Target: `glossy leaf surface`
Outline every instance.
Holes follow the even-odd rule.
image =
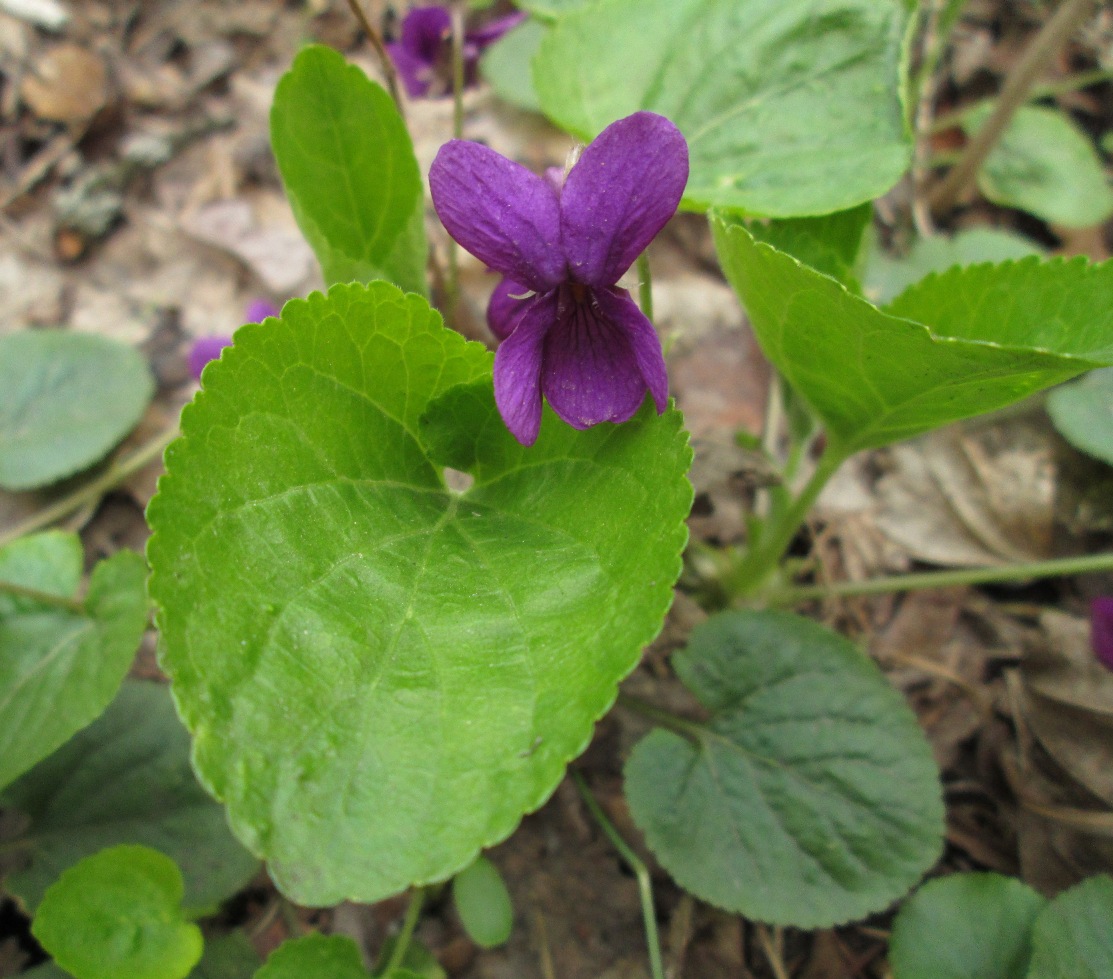
[[[586,142],[612,122],[643,108],[669,117],[688,138],[692,167],[684,203],[691,209],[721,208],[779,217],[823,214],[849,208],[885,193],[901,176],[908,164],[909,152],[898,95],[898,69],[905,18],[902,4],[888,0],[803,0],[789,4],[768,0],[602,0],[559,18],[534,61],[534,79],[543,109],[553,120]]]
[[[807,619],[779,612],[739,612],[716,615],[692,633],[688,647],[672,659],[678,675],[712,715],[706,725],[684,724],[683,734],[658,727],[636,746],[626,767],[626,792],[634,818],[659,861],[680,884],[700,898],[753,919],[807,928],[826,927],[880,910],[911,887],[939,856],[944,826],[940,784],[931,751],[911,711],[874,664],[847,640]]]
[[[631,422],[576,432],[547,411],[537,444],[526,450],[507,431],[493,404],[490,353],[447,330],[424,301],[379,282],[369,287],[343,286],[286,304],[281,319],[242,328],[182,417],[183,436],[167,450],[168,474],[147,513],[154,532],[149,547],[164,666],[172,676],[179,709],[195,737],[194,763],[209,789],[227,804],[233,827],[289,896],[306,904],[377,900],[415,883],[446,879],[514,829],[522,814],[543,803],[616,695],[615,687],[660,628],[679,569],[692,490],[684,477],[690,455],[678,412],[657,416],[648,402]],[[446,488],[440,468],[468,469],[475,485],[462,494]]]

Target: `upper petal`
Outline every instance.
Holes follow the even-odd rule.
[[[593,290],[601,314],[612,323],[621,324],[629,342],[640,373],[653,398],[658,414],[663,413],[667,407],[668,397],[668,377],[660,339],[652,323],[642,312],[625,289],[613,287]]]
[[[411,54],[429,64],[433,64],[438,58],[442,48],[451,38],[451,14],[442,6],[426,6],[415,8],[409,11],[403,20],[401,28],[400,45]]]
[[[568,176],[561,195],[562,233],[570,272],[576,280],[595,286],[607,286],[615,284],[678,208],[688,177],[688,148],[683,135],[667,118],[644,110],[612,123],[585,149]]]
[[[541,378],[544,338],[556,322],[557,306],[555,292],[534,298],[520,319],[515,330],[497,349],[494,364],[494,390],[496,405],[509,430],[520,443],[527,446],[532,445],[538,436],[542,414]]]
[[[556,413],[574,428],[584,429],[604,421],[621,422],[628,420],[639,408],[645,397],[647,386],[638,364],[638,359],[623,317],[614,318],[589,294],[588,301],[577,301],[569,288],[563,288],[556,326],[550,330],[545,338],[541,376],[542,391]]]
[[[385,46],[399,76],[402,80],[407,93],[412,98],[423,98],[427,93],[435,70],[432,63],[412,53],[399,43],[392,43]]]
[[[430,171],[430,186],[434,206],[447,231],[458,243],[492,269],[541,293],[550,290],[565,278],[564,252],[561,246],[560,207],[556,192],[543,178],[480,144],[454,139],[440,148]]]
[[[504,340],[513,332],[532,298],[529,287],[504,276],[496,286],[490,298],[487,309],[487,321],[492,333],[500,340]]]

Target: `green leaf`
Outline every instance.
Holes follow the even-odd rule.
[[[692,165],[684,206],[698,210],[715,207],[771,217],[818,215],[850,208],[887,192],[906,170],[911,155],[898,96],[898,72],[906,12],[897,0],[749,0],[601,0],[562,17],[544,40],[534,64],[534,81],[545,113],[561,126],[587,141],[615,120],[643,108],[669,117],[688,138]]]
[[[756,243],[744,228],[713,219],[712,226],[723,270],[742,300],[765,354],[822,419],[838,451],[846,453],[888,444],[973,415],[994,410],[1092,368],[1113,363],[1113,306],[1107,301],[1113,286],[1113,262],[1090,266],[1084,259],[1041,261],[1034,258],[998,266],[982,265],[932,276],[908,290],[883,312],[838,284],[764,244]]]
[[[834,278],[855,291],[859,291],[855,273],[864,232],[872,217],[873,210],[872,203],[866,203],[855,208],[819,217],[777,219],[766,222],[753,221],[746,226],[755,240],[764,242],[793,257],[810,267]]]
[[[163,666],[171,675],[180,712],[195,736],[194,763],[207,787],[226,803],[236,835],[265,858],[283,892],[305,905],[378,900],[408,886],[450,878],[546,799],[616,696],[616,686],[659,630],[679,569],[692,490],[684,476],[691,456],[677,411],[658,417],[649,402],[631,422],[576,432],[546,410],[539,441],[527,450],[510,436],[493,408],[490,352],[448,330],[423,300],[376,282],[369,287],[343,286],[285,305],[281,319],[242,327],[181,419],[183,435],[167,452],[167,472],[149,509],[152,596],[159,607]],[[462,494],[445,487],[439,466],[446,454],[469,465],[474,485]]]
[[[683,886],[702,899],[752,919],[805,928],[827,927],[882,909],[912,886],[939,856],[945,822],[940,786],[931,751],[911,711],[874,664],[849,641],[809,620],[783,612],[729,612],[711,618],[692,633],[688,647],[672,659],[678,675],[712,715],[706,725],[681,721],[683,735],[657,728],[636,746],[626,766],[626,792],[632,814],[662,866]]]
[[[1021,881],[995,873],[960,873],[927,883],[903,905],[894,923],[889,958],[896,979],[1025,979],[1032,951],[1031,930],[1037,915],[1047,903],[1044,898]]]
[[[933,272],[944,272],[955,266],[989,262],[997,263],[1043,253],[1043,249],[1031,239],[998,228],[978,227],[958,232],[953,237],[935,236],[916,240],[905,257],[895,258],[876,248],[870,253],[864,277],[866,297],[876,303],[888,303],[907,288]]]
[[[1113,878],[1103,874],[1090,878],[1061,894],[1047,905],[1036,920],[1032,936],[1033,954],[1027,979],[1106,979],[1113,974]]]
[[[410,136],[390,96],[334,50],[312,44],[301,50],[277,87],[271,113],[271,141],[285,188],[300,228],[314,250],[328,283],[387,279],[408,291],[426,294],[425,268],[427,251],[424,228],[424,191]]]
[[[483,54],[480,62],[481,72],[499,97],[512,104],[524,109],[536,112],[543,111],[533,84],[531,64],[548,29],[543,22],[531,18],[509,32],[488,48]]]
[[[0,789],[31,767],[100,715],[112,700],[133,659],[147,622],[144,560],[136,553],[122,550],[94,567],[81,611],[0,592]],[[19,539],[0,550],[0,581],[71,600],[75,600],[81,577],[83,555],[79,539],[70,533],[48,532]]]
[[[339,935],[327,936],[319,934],[313,934],[304,937],[283,942],[268,958],[265,964],[256,973],[254,979],[371,979],[370,973],[363,966],[359,950],[351,938]]]
[[[1004,133],[981,167],[977,178],[979,187],[986,198],[998,204],[1023,210],[1051,223],[1069,227],[1091,227],[1102,223],[1113,214],[1113,189],[1106,178],[1103,165],[1090,138],[1062,112],[1056,109],[1023,105],[1016,112]],[[962,124],[971,135],[981,128],[994,108],[991,102],[965,118]]]
[[[206,942],[204,953],[194,969],[189,973],[189,979],[252,979],[261,963],[258,954],[243,932],[235,931],[216,939],[211,939]],[[305,977],[305,979],[316,979],[316,977]]]
[[[516,6],[531,13],[537,17],[554,20],[576,10],[590,6],[593,0],[518,0]]]
[[[505,883],[497,868],[484,857],[480,855],[472,865],[455,876],[453,883],[453,898],[465,930],[475,943],[484,948],[492,948],[504,944],[509,938],[512,928],[514,915],[510,896]]]
[[[50,884],[67,868],[104,848],[123,843],[145,844],[171,857],[182,867],[186,882],[185,902],[188,908],[213,907],[242,888],[255,873],[259,864],[230,834],[223,810],[198,784],[189,763],[189,737],[176,714],[166,685],[126,681],[115,700],[100,718],[3,792],[4,804],[23,813],[29,820],[21,844],[29,863],[6,877],[5,886],[32,913]]]
[[[182,877],[174,862],[159,852],[140,846],[118,846],[89,857],[67,871],[47,892],[32,924],[32,934],[63,968],[78,979],[183,979],[200,959],[204,942],[199,928],[181,918]]]
[[[153,380],[141,355],[133,347],[99,336],[55,330],[27,330],[0,336],[0,487],[14,491],[47,485],[80,471],[100,460],[136,426],[153,394]]]
[[[1047,410],[1057,430],[1073,447],[1113,466],[1113,369],[1094,370],[1077,382],[1060,387],[1050,393],[1047,400]]]

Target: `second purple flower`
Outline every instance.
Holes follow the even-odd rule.
[[[659,338],[628,292],[615,284],[676,211],[688,178],[688,149],[683,135],[668,119],[650,112],[639,112],[609,125],[583,152],[561,187],[479,144],[454,139],[441,148],[429,174],[433,202],[443,225],[458,243],[506,279],[497,287],[488,313],[493,332],[504,339],[494,359],[495,403],[512,434],[524,445],[533,445],[540,429],[543,397],[564,421],[580,430],[605,421],[624,422],[635,414],[649,391],[660,414],[667,406],[667,375]]]

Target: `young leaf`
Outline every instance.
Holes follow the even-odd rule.
[[[457,874],[453,881],[453,898],[465,930],[475,943],[484,948],[492,948],[504,944],[509,938],[513,923],[513,908],[507,887],[497,868],[484,857],[480,855],[471,866]]]
[[[1033,952],[1027,979],[1107,979],[1113,972],[1113,879],[1104,874],[1090,878],[1061,894],[1048,904],[1036,920],[1032,936]]]
[[[1113,365],[1113,306],[1107,301],[1113,286],[1113,262],[1092,266],[1083,259],[1042,262],[1034,258],[1002,265],[954,269],[913,286],[883,311],[788,256],[754,240],[745,228],[714,218],[712,225],[719,257],[728,278],[742,300],[764,352],[795,389],[807,399],[826,424],[829,435],[845,453],[888,444],[973,415],[996,409],[1097,366]]]
[[[185,876],[185,904],[192,909],[215,906],[242,888],[256,872],[259,863],[231,836],[223,810],[198,784],[189,761],[189,736],[179,721],[166,685],[126,681],[105,714],[1,793],[4,805],[22,813],[28,819],[24,836],[16,841],[28,861],[5,878],[5,888],[33,913],[49,885],[74,863],[107,847],[125,843],[146,844],[173,858]]]
[[[885,193],[907,169],[910,151],[896,89],[906,13],[900,3],[887,0],[803,0],[790,4],[767,0],[599,0],[558,19],[533,62],[535,83],[544,111],[560,125],[587,141],[610,123],[642,108],[670,117],[688,139],[692,167],[684,202],[691,209],[721,208],[774,217],[817,215],[852,207]]]
[[[1046,221],[1067,227],[1091,227],[1102,223],[1113,214],[1113,192],[1091,139],[1059,109],[1024,105],[1017,110],[1008,127],[978,173],[978,185],[984,195],[993,202],[1026,211]],[[992,111],[992,103],[965,118],[964,125],[971,135],[979,130]]]
[[[144,561],[137,553],[122,551],[96,564],[80,611],[0,591],[0,789],[41,760],[102,713],[113,698],[134,657],[147,622]],[[0,581],[74,601],[80,584],[83,555],[77,535],[47,531],[17,540],[0,550]]]
[[[683,722],[683,735],[657,728],[636,746],[626,766],[626,793],[633,816],[661,864],[681,885],[702,899],[757,920],[806,928],[827,927],[882,909],[912,886],[940,854],[944,824],[940,786],[931,751],[911,711],[874,664],[848,641],[811,621],[785,612],[725,612],[693,631],[688,647],[672,660],[681,679],[713,715],[706,725]]]
[[[676,411],[657,416],[649,403],[631,422],[577,432],[547,412],[537,444],[525,449],[506,430],[494,408],[490,353],[447,329],[424,301],[381,282],[340,287],[286,304],[281,319],[243,327],[220,361],[207,367],[205,388],[182,414],[182,437],[167,450],[168,471],[150,508],[151,593],[159,608],[162,654],[182,716],[195,735],[194,762],[204,782],[227,806],[235,833],[270,863],[271,874],[287,894],[304,904],[378,900],[413,884],[447,879],[504,836],[552,791],[662,621],[679,568],[692,489],[684,477],[691,455]],[[447,489],[439,471],[446,455],[469,466],[475,484],[463,494]]]
[[[87,858],[68,870],[47,892],[32,924],[32,933],[61,967],[78,979],[183,979],[200,959],[204,943],[199,927],[182,919],[180,904],[183,892],[182,876],[173,861],[159,852],[140,846],[117,846]]]
[[[0,487],[14,491],[47,485],[80,471],[100,460],[131,431],[141,418],[153,392],[153,380],[142,357],[134,348],[100,336],[57,330],[27,330],[0,336]]]
[[[328,282],[366,281],[383,278],[411,292],[425,294],[426,242],[424,228],[424,191],[410,136],[389,95],[334,50],[318,45],[304,47],[277,86],[271,113],[271,142],[286,191],[300,228],[314,250]]]
[[[1050,393],[1047,400],[1047,410],[1056,428],[1062,436],[1076,448],[1108,464],[1113,466],[1113,369],[1105,369],[1092,372],[1077,382],[1060,387]]]
[[[312,934],[304,937],[283,942],[268,958],[266,962],[255,974],[254,979],[340,979],[371,979],[371,975],[363,966],[359,950],[354,941],[347,936]]]
[[[959,873],[927,883],[903,905],[894,923],[890,948],[890,962],[896,979],[1025,979],[1032,951],[1031,932],[1033,923],[1047,901],[1021,881],[994,873]]]

